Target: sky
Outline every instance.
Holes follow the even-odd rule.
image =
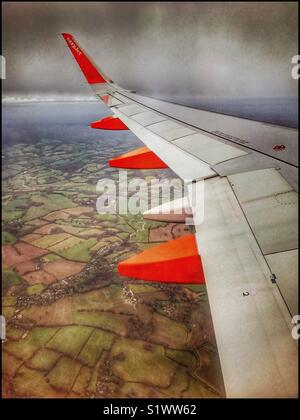
[[[214,104],[221,100],[237,101],[256,98],[286,98],[293,101],[297,96],[297,82],[291,78],[291,58],[298,52],[298,15],[296,2],[2,2],[2,54],[5,58],[7,78],[3,82],[3,97],[91,98],[91,92],[65,45],[60,33],[69,32],[74,35],[81,45],[111,78],[124,88],[132,89],[143,95],[165,98],[187,104]]]

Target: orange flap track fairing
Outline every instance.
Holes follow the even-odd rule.
[[[168,168],[168,166],[154,153],[146,147],[142,147],[137,149],[136,149],[127,153],[117,157],[109,160],[109,166],[114,167],[128,169],[159,169]]]
[[[128,128],[119,118],[111,116],[99,120],[91,123],[90,126],[91,128],[107,130],[128,130]]]
[[[118,264],[118,270],[120,275],[126,276],[147,281],[152,281],[170,283],[201,284],[205,284],[205,280],[200,255],[199,257],[195,236],[191,234],[154,247],[144,251]]]

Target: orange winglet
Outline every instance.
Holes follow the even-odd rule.
[[[158,156],[146,147],[142,147],[134,150],[110,160],[109,161],[109,165],[112,167],[131,169],[162,169],[168,167]]]
[[[198,253],[195,236],[191,234],[178,239],[167,242],[144,251],[118,264],[118,270],[120,275],[141,279],[147,281],[151,281],[171,283],[198,284],[204,284],[205,281],[201,258]]]
[[[111,116],[105,118],[91,123],[90,126],[91,128],[109,130],[128,130],[128,128],[119,118]]]
[[[63,36],[70,50],[82,71],[86,79],[89,84],[103,83],[107,83],[107,81],[101,74],[85,52],[79,46],[72,35],[68,33],[62,33],[62,37]]]

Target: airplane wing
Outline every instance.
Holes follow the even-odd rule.
[[[138,257],[119,265],[120,274],[133,273],[133,276],[151,280],[157,279],[149,267],[152,258],[160,269],[161,281],[167,281],[168,271],[163,259],[169,259],[169,266],[184,267],[185,281],[195,282],[205,280],[227,397],[294,397],[298,395],[297,367],[298,357],[297,341],[292,338],[292,317],[298,313],[297,269],[298,259],[298,130],[191,108],[141,96],[121,88],[107,77],[91,60],[71,34],[62,33],[66,42],[96,96],[111,109],[113,116],[91,124],[94,128],[111,129],[130,129],[147,147],[114,159],[112,166],[127,167],[129,160],[139,167],[137,163],[142,161],[145,166],[150,159],[153,167],[170,167],[187,185],[189,203],[194,215],[202,213],[192,196],[190,187],[204,182],[204,220],[198,223],[195,216],[195,247],[191,240],[172,244],[172,254],[163,246],[157,251],[144,251],[148,266],[144,271]],[[176,281],[181,281],[179,269],[176,273]]]

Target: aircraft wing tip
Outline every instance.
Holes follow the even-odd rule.
[[[73,35],[69,33],[61,33],[61,34],[64,38],[68,37],[68,36],[73,38]]]

